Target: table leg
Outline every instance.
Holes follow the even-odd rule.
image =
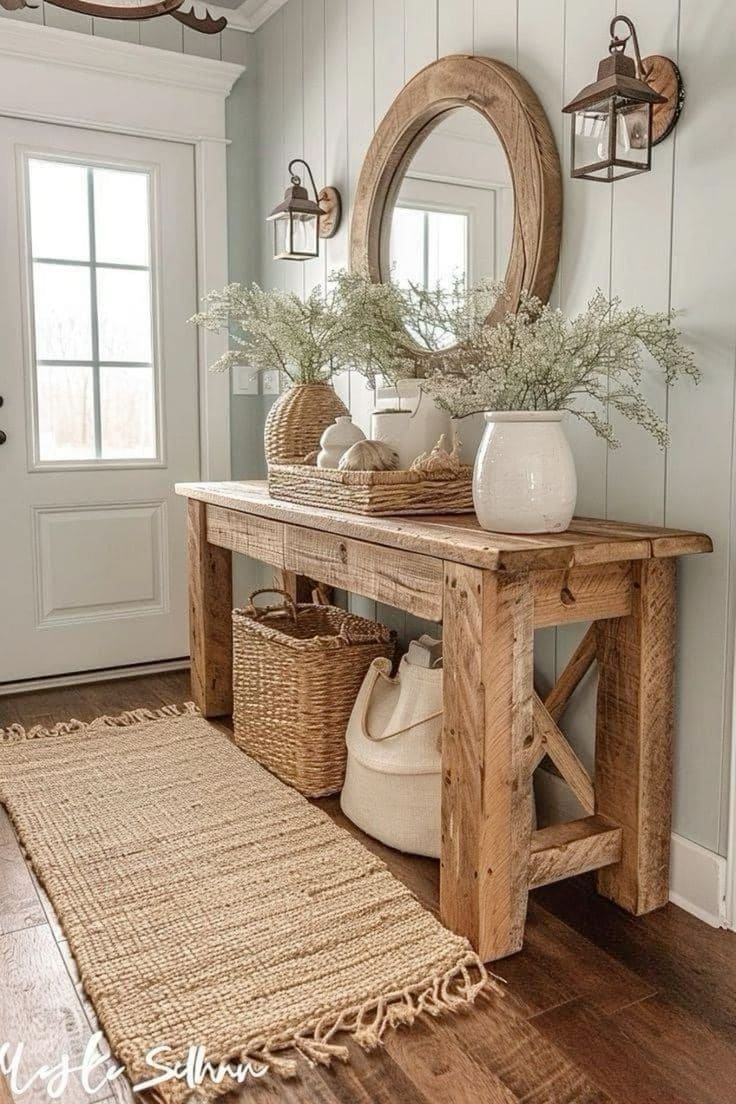
[[[634,601],[630,616],[597,623],[597,654],[599,670],[595,774],[596,812],[609,818],[623,828],[622,861],[597,873],[598,891],[635,915],[640,915],[665,904],[668,900],[671,803],[675,598],[675,563],[674,559],[634,562]]]
[[[273,584],[276,589],[284,591],[289,594],[293,601],[297,603],[312,603],[312,585],[307,577],[289,570],[278,568],[273,571]]]
[[[442,834],[440,913],[443,923],[468,938],[486,962],[521,949],[526,915],[532,808],[531,770],[526,766],[524,750],[532,741],[533,707],[533,598],[528,576],[506,576],[446,562],[445,567],[444,610],[444,688]]]
[[[232,708],[232,555],[229,550],[208,543],[206,535],[206,503],[190,499],[188,503],[189,609],[192,696],[204,715],[210,717],[231,714]]]

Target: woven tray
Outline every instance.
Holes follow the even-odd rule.
[[[371,515],[405,515],[463,513],[473,513],[472,484],[472,466],[464,466],[459,476],[452,478],[433,477],[409,471],[350,472],[333,469],[322,469],[307,465],[269,465],[268,492],[273,497],[300,504],[330,508]]]

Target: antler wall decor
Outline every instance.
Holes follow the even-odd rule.
[[[225,17],[214,18],[206,8],[204,16],[198,16],[192,6],[186,12],[181,9],[186,0],[156,0],[149,2],[123,4],[109,4],[101,0],[45,0],[55,6],[90,16],[126,20],[143,20],[170,15],[189,28],[205,34],[215,34],[220,32],[228,25]],[[27,0],[0,0],[0,8],[10,11],[38,7]]]

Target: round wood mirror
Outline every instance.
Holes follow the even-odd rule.
[[[367,271],[373,280],[410,281],[432,288],[458,278],[469,284],[488,277],[504,281],[509,297],[490,312],[488,323],[517,306],[523,289],[547,301],[557,269],[561,230],[562,198],[559,156],[549,122],[533,90],[515,69],[488,57],[446,56],[420,71],[399,93],[377,130],[365,158],[356,192],[351,230],[351,262],[353,269]]]

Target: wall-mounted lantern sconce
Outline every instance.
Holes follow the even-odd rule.
[[[341,215],[341,200],[339,192],[334,187],[325,187],[318,193],[310,167],[304,160],[297,158],[290,162],[288,168],[292,185],[286,190],[283,202],[276,206],[266,220],[273,223],[274,231],[273,251],[274,259],[304,260],[319,257],[319,238],[331,238],[339,227]],[[307,189],[302,186],[301,178],[293,172],[293,167],[296,163],[305,166],[315,197],[310,199]]]
[[[562,111],[572,115],[571,177],[608,182],[651,170],[651,148],[668,136],[678,119],[685,97],[679,70],[673,61],[661,55],[652,55],[642,60],[634,24],[627,16],[617,16],[611,21],[609,55],[599,63],[597,80],[583,89]],[[622,37],[616,36],[616,26],[619,22],[625,24],[629,33]],[[627,56],[625,50],[630,39],[633,47],[634,58]]]

